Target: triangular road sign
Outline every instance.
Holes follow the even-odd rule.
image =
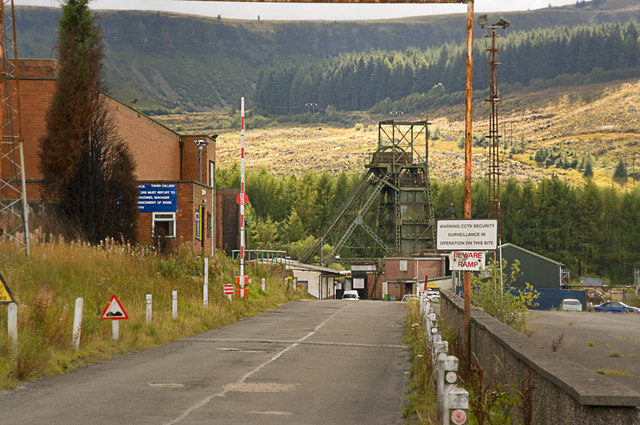
[[[101,320],[124,320],[129,318],[118,298],[114,294],[109,302],[107,306],[104,310],[101,316]]]
[[[15,300],[11,293],[3,276],[0,273],[0,305],[13,303]]]

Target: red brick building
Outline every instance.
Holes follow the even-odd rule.
[[[138,233],[140,242],[149,244],[160,241],[170,249],[176,249],[181,243],[200,248],[205,255],[211,255],[216,239],[217,218],[214,193],[215,163],[215,138],[205,135],[186,135],[177,133],[113,98],[104,95],[115,120],[120,137],[127,143],[136,163],[136,179],[140,187]],[[20,102],[27,196],[31,205],[41,205],[45,199],[39,165],[40,141],[46,131],[45,117],[54,94],[57,62],[53,60],[20,60]],[[11,196],[6,193],[0,193],[0,198]],[[237,214],[237,208],[233,208],[230,214]],[[0,170],[4,174],[10,170]]]
[[[388,257],[384,258],[383,272],[368,272],[366,278],[366,292],[369,299],[382,299],[383,295],[387,294],[394,299],[400,300],[406,294],[415,294],[416,290],[416,285],[423,284],[427,275],[429,279],[441,277],[445,275],[445,257],[436,255],[429,257]]]

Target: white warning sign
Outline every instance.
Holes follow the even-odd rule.
[[[483,250],[493,250],[497,248],[497,220],[493,219],[485,219],[481,220],[439,220],[437,223],[437,249],[448,251]]]
[[[119,300],[116,295],[113,295],[103,312],[101,316],[101,320],[123,320],[128,319],[128,316]]]
[[[484,269],[485,265],[485,252],[471,251],[455,251],[450,254],[450,270],[473,271],[478,271]]]

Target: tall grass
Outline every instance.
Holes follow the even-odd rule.
[[[248,264],[247,273],[257,283],[264,277],[267,281],[267,292],[262,292],[257,284],[249,288],[249,300],[234,300],[231,304],[223,294],[222,284],[233,282],[238,269],[238,264],[219,252],[209,266],[209,306],[205,309],[202,301],[203,259],[190,249],[183,249],[177,254],[165,258],[146,248],[115,244],[111,239],[95,246],[48,236],[35,235],[30,258],[8,241],[0,244],[0,269],[18,302],[18,348],[14,350],[6,334],[7,324],[6,307],[0,305],[0,388],[14,387],[20,380],[32,380],[44,375],[63,373],[83,364],[106,358],[121,352],[144,349],[233,322],[238,319],[277,306],[285,301],[304,297],[303,292],[289,293],[284,284],[284,269]],[[120,339],[116,342],[111,339],[110,322],[99,319],[110,297],[116,294],[130,318],[120,323]],[[72,345],[73,308],[77,297],[85,299],[80,350],[75,350]],[[153,320],[151,326],[145,323],[146,294],[153,294]],[[178,290],[178,318],[173,320],[171,314],[171,290]]]

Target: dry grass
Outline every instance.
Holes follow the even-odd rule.
[[[19,347],[15,354],[5,332],[0,333],[0,388],[13,387],[18,381],[68,371],[80,365],[99,360],[122,352],[147,348],[230,323],[240,318],[274,307],[290,299],[304,297],[302,291],[292,295],[285,289],[283,270],[249,265],[246,272],[258,283],[262,277],[267,278],[267,293],[254,286],[249,289],[251,299],[229,303],[222,293],[222,283],[231,283],[237,271],[237,264],[220,253],[210,265],[209,306],[205,309],[202,303],[202,279],[203,259],[189,250],[183,250],[177,255],[168,258],[160,256],[147,249],[109,244],[94,246],[57,240],[47,244],[37,237],[32,245],[32,256],[28,258],[8,242],[1,243],[2,272],[18,302]],[[111,341],[111,327],[109,321],[100,321],[100,314],[113,293],[117,295],[130,318],[120,324],[120,341]],[[71,337],[74,304],[77,297],[85,299],[80,351],[73,350]],[[153,294],[153,321],[150,326],[145,323],[146,293]],[[178,318],[174,321],[171,316],[171,290],[178,290]],[[0,329],[7,329],[6,313],[0,316]]]
[[[522,180],[537,180],[555,174],[578,185],[584,181],[580,171],[540,167],[530,158],[538,148],[561,145],[582,155],[589,153],[595,157],[593,181],[600,185],[612,185],[612,174],[619,157],[628,159],[630,173],[633,167],[632,161],[640,145],[640,81],[635,80],[567,88],[557,88],[531,93],[506,94],[501,104],[501,130],[504,140],[525,141],[525,151],[510,158],[503,151],[502,160],[503,178],[512,177]],[[267,168],[279,175],[298,174],[308,171],[338,173],[342,171],[364,170],[368,152],[375,150],[377,143],[377,120],[389,118],[370,116],[363,116],[364,129],[330,127],[325,124],[261,129],[247,129],[246,134],[246,147],[247,167],[253,169]],[[430,110],[431,129],[439,128],[443,138],[430,143],[431,176],[439,180],[460,179],[463,174],[464,153],[456,144],[464,133],[463,105]],[[207,113],[156,117],[170,127],[187,132],[202,132],[213,123],[231,123],[230,110]],[[239,161],[239,131],[223,132],[218,139],[217,152],[218,167],[225,168]],[[474,178],[485,178],[488,167],[487,149],[473,148],[472,170]],[[484,101],[474,103],[474,133],[487,133],[488,110]],[[424,114],[404,115],[405,120],[425,120]],[[640,174],[640,157],[636,171]],[[626,187],[631,187],[633,182],[630,178]],[[421,153],[425,147],[417,147]]]
[[[596,369],[595,372],[602,375],[615,376],[632,377],[639,376],[637,375],[632,373],[624,370],[614,369]]]

